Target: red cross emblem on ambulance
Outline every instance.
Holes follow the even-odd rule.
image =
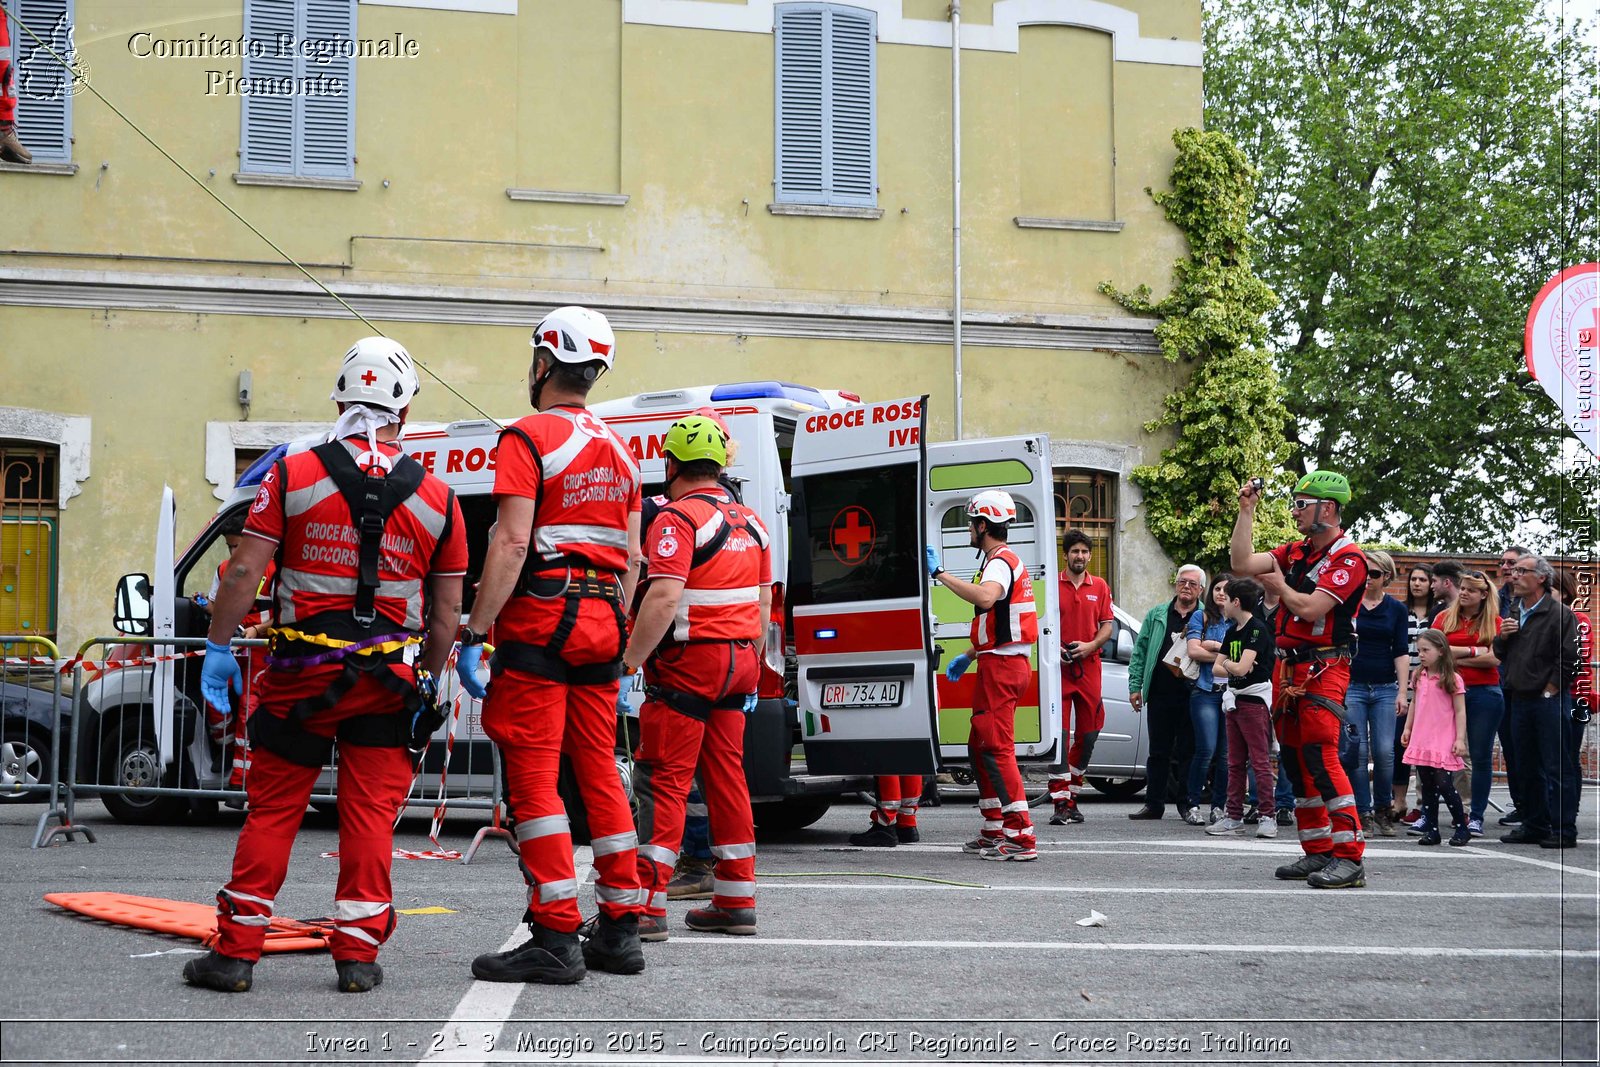
[[[865,561],[871,554],[875,545],[876,533],[875,523],[871,513],[860,507],[848,506],[839,511],[832,522],[830,532],[831,549],[836,558],[847,566],[855,566]]]

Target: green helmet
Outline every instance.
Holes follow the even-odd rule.
[[[1316,470],[1302,476],[1293,488],[1293,494],[1338,502],[1341,506],[1348,504],[1351,498],[1351,491],[1349,481],[1344,475],[1326,470]]]
[[[690,415],[675,422],[668,430],[663,443],[663,452],[682,462],[709,460],[720,466],[725,466],[727,461],[727,440],[724,432],[713,419],[699,415]]]

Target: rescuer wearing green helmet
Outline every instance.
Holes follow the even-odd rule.
[[[708,813],[715,866],[710,907],[690,910],[685,919],[690,930],[755,935],[755,847],[751,803],[743,766],[744,716],[755,709],[772,589],[771,541],[759,518],[718,482],[727,460],[727,435],[715,419],[694,413],[672,424],[663,441],[669,502],[652,521],[645,538],[647,579],[623,662],[629,673],[643,665],[646,699],[640,710],[634,784],[637,803],[638,872],[646,906],[639,933],[643,941],[667,940],[666,892],[684,833],[685,806],[697,767]]]
[[[1352,788],[1338,756],[1354,641],[1354,618],[1366,586],[1367,562],[1359,547],[1343,532],[1341,510],[1352,498],[1348,479],[1333,471],[1315,470],[1300,477],[1293,490],[1293,518],[1304,539],[1264,552],[1254,552],[1253,518],[1262,490],[1259,478],[1246,483],[1239,492],[1240,508],[1230,543],[1230,562],[1235,574],[1259,576],[1263,586],[1280,600],[1276,620],[1275,721],[1283,762],[1295,791],[1295,818],[1305,856],[1276,870],[1278,879],[1303,880],[1315,888],[1357,888],[1365,885],[1364,841]]]

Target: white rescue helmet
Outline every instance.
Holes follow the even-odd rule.
[[[980,518],[994,524],[1008,524],[1016,520],[1017,514],[1016,505],[1010,494],[1002,490],[986,490],[977,494],[968,501],[965,510],[966,517],[970,521]]]
[[[358,340],[346,353],[331,397],[335,401],[368,405],[398,411],[408,406],[415,395],[420,392],[420,384],[412,358],[403,346],[388,338],[373,336]]]
[[[557,308],[546,315],[535,329],[529,345],[537,351],[547,351],[554,360],[566,364],[580,365],[598,361],[609,371],[614,364],[615,336],[604,314],[584,307],[570,305]]]

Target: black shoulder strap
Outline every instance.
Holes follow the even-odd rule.
[[[703,545],[695,547],[691,560],[691,567],[700,567],[710,561],[723,546],[735,528],[743,529],[746,525],[741,516],[737,526],[731,521],[726,507],[728,502],[708,493],[689,493],[672,504],[683,500],[699,499],[715,506],[722,521],[716,533]],[[671,512],[692,531],[696,529],[691,519],[685,514],[669,504],[660,510],[664,513]]]
[[[537,517],[543,494],[544,482],[542,467],[542,456],[529,434],[519,426],[513,425],[504,428],[501,433],[502,442],[507,434],[513,434],[521,440],[528,450],[535,467],[539,469],[540,475],[535,498],[535,516]]]
[[[420,487],[425,473],[420,463],[403,453],[394,459],[392,470],[385,475],[361,471],[341,441],[331,441],[312,448],[345,499],[360,538],[358,561],[358,582],[353,614],[357,623],[367,627],[375,620],[375,597],[380,583],[379,564],[383,531],[389,516]]]

